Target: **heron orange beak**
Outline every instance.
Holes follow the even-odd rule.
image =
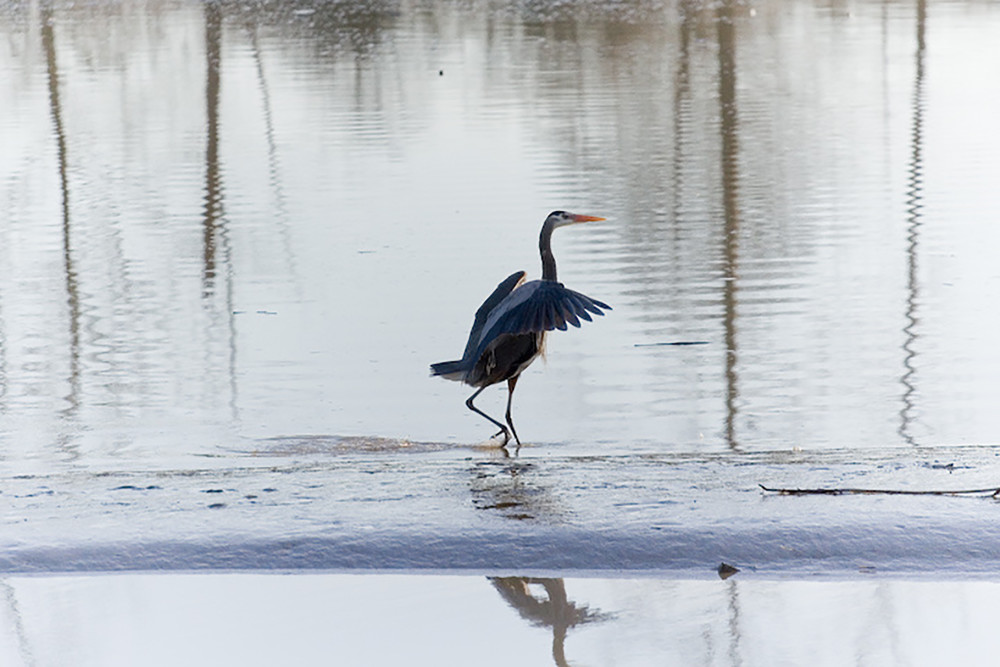
[[[574,214],[572,217],[575,223],[580,223],[594,221],[601,221],[606,220],[606,218],[594,216],[584,215],[580,215]]]

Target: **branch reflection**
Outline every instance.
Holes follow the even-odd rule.
[[[739,449],[735,426],[738,413],[739,381],[737,366],[737,306],[740,222],[739,191],[739,147],[736,82],[736,31],[734,25],[734,0],[726,0],[719,6],[717,20],[719,71],[719,95],[721,139],[722,198],[724,214],[723,267],[724,338],[726,351],[725,368],[726,386],[724,439],[731,450]]]
[[[52,8],[47,6],[40,11],[41,37],[45,54],[50,110],[56,140],[61,202],[61,218],[63,269],[68,308],[69,332],[69,392],[66,398],[68,406],[62,413],[63,418],[70,417],[78,411],[80,404],[80,321],[81,310],[77,270],[74,265],[68,173],[67,145],[60,94],[58,62],[56,55]]]
[[[219,112],[222,11],[218,4],[211,2],[204,4],[205,18],[206,86],[205,96],[206,106],[205,190],[203,228],[203,296],[207,298],[215,291],[217,238],[222,210],[222,192],[219,159]]]
[[[208,2],[204,5],[205,19],[206,86],[205,92],[206,112],[205,184],[203,222],[203,265],[202,296],[206,301],[216,294],[216,283],[218,276],[218,256],[221,248],[225,285],[223,310],[226,321],[227,372],[229,388],[229,409],[231,418],[238,422],[239,412],[237,401],[238,391],[236,379],[236,333],[234,317],[233,276],[229,232],[224,215],[224,194],[220,162],[220,107],[223,11],[217,2]],[[212,362],[206,359],[206,366]]]
[[[926,0],[918,0],[917,6],[916,45],[915,57],[916,61],[914,86],[912,102],[911,149],[910,158],[907,168],[907,189],[906,193],[907,231],[906,257],[907,263],[907,292],[905,316],[906,324],[903,329],[905,339],[903,346],[905,371],[899,380],[903,386],[902,403],[898,433],[908,445],[919,445],[912,431],[915,408],[916,343],[918,336],[916,329],[919,322],[918,309],[920,290],[918,279],[918,245],[920,228],[922,224],[923,192],[923,142],[925,27],[927,15]]]

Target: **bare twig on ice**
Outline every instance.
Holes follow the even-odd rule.
[[[877,494],[890,495],[932,495],[941,496],[964,495],[987,495],[994,498],[1000,497],[1000,487],[995,487],[975,489],[951,490],[919,490],[885,489],[837,488],[771,488],[759,483],[760,488],[765,491],[782,495],[837,495],[860,494],[873,495]]]
[[[709,344],[709,341],[676,341],[674,342],[666,342],[644,343],[635,343],[633,347],[648,347],[671,346],[688,346],[705,345]]]

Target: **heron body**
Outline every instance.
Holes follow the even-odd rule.
[[[541,279],[524,283],[525,271],[518,271],[502,281],[477,310],[462,359],[431,364],[431,374],[477,387],[477,391],[465,401],[468,408],[498,426],[506,444],[512,434],[519,447],[520,442],[511,420],[511,404],[513,392],[519,376],[543,350],[546,332],[556,329],[566,330],[568,324],[579,328],[581,320],[592,321],[591,314],[604,315],[603,311],[612,309],[607,304],[567,288],[558,282],[555,262],[551,249],[551,234],[557,227],[585,222],[603,220],[602,218],[555,211],[546,218],[539,237],[539,246],[543,270]],[[506,426],[475,407],[473,401],[485,388],[505,380],[508,384]]]

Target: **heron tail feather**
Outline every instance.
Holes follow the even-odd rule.
[[[430,366],[432,376],[440,376],[450,380],[463,381],[466,375],[467,369],[463,360],[448,361],[435,363]]]

